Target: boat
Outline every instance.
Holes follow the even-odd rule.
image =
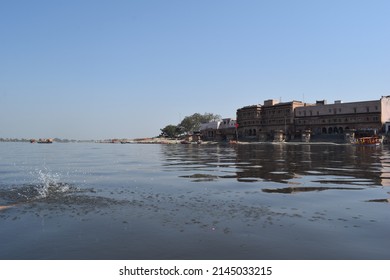
[[[53,139],[47,138],[49,139],[39,139],[37,142],[37,143],[42,144],[49,144],[53,143]]]
[[[382,144],[382,139],[377,136],[369,136],[367,137],[359,137],[355,139],[353,143],[354,145],[365,146],[377,146],[381,144]]]
[[[349,141],[354,145],[361,146],[378,146],[382,144],[383,142],[383,137],[377,134],[377,131],[372,129],[363,129],[365,130],[361,130],[353,131],[352,136]]]

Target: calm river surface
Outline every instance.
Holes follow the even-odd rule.
[[[0,230],[0,259],[306,259],[390,259],[390,147],[356,147],[345,145],[321,145],[273,144],[229,145],[73,144],[59,144],[0,143],[0,208]]]

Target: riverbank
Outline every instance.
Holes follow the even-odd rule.
[[[206,141],[192,142],[184,141],[179,139],[157,138],[143,138],[139,139],[135,139],[119,142],[125,144],[194,144],[203,145],[224,144],[237,145],[260,144],[275,144],[298,145],[326,145],[324,144],[333,145],[346,145],[346,143],[339,143],[327,141],[303,142],[299,141],[281,142],[271,142],[249,141],[234,141],[230,142],[222,141]]]
[[[217,144],[221,142],[209,141],[204,141],[192,142],[186,141],[182,139],[177,139],[161,138],[155,137],[157,138],[146,138],[134,139],[120,142],[120,143],[125,144]]]

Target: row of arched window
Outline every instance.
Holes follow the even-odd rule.
[[[341,127],[322,127],[322,129],[318,129],[317,132],[317,133],[321,132],[323,134],[343,134],[345,130],[347,130],[350,128],[348,127],[345,128]],[[257,134],[257,130],[255,129],[245,129],[244,134],[246,136],[256,136]]]

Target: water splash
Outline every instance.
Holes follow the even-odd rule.
[[[0,207],[1,210],[7,209],[9,205],[16,205],[36,201],[60,201],[70,194],[81,192],[83,191],[74,185],[61,181],[62,177],[59,173],[55,173],[46,168],[44,169],[37,169],[29,174],[34,177],[31,183],[18,185],[0,187]]]
[[[37,169],[34,171],[30,172],[30,174],[33,178],[32,183],[19,186],[16,189],[21,197],[23,197],[28,201],[48,198],[49,197],[57,196],[77,191],[78,189],[70,184],[62,182],[62,177],[60,173],[54,172],[47,168]]]
[[[37,173],[37,177],[39,181],[40,182],[36,185],[36,189],[38,193],[38,197],[36,198],[45,198],[53,194],[66,193],[70,191],[70,185],[65,183],[61,183],[60,181],[61,177],[59,173],[54,173],[49,170],[45,169],[46,170],[38,170]]]

